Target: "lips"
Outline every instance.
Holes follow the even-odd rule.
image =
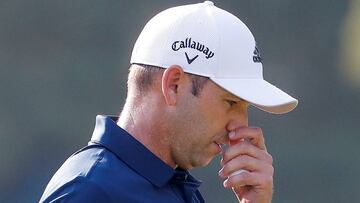
[[[229,141],[227,140],[218,140],[213,142],[216,143],[218,146],[219,144],[221,148],[222,148],[229,144]]]
[[[217,142],[213,142],[216,144],[221,148],[222,148],[222,144]]]
[[[212,142],[217,146],[218,152],[219,154],[222,150],[222,144],[221,144],[217,142]]]
[[[229,140],[227,135],[225,134],[221,134],[220,136],[216,137],[217,138],[213,140],[214,145],[216,145],[219,151],[219,153],[225,150],[226,150],[226,149],[229,144]]]

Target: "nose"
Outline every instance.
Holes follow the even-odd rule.
[[[248,127],[248,104],[244,105],[240,105],[229,114],[229,121],[226,127],[226,129],[229,133],[230,132],[240,127]]]

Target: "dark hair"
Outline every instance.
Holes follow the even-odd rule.
[[[163,73],[164,69],[160,67],[156,66],[141,64],[131,64],[129,71],[128,84],[129,87],[135,84],[135,88],[141,92],[143,92],[147,91],[152,87],[154,83],[155,77],[158,74]],[[188,73],[192,83],[191,93],[195,96],[201,95],[200,94],[200,93],[203,87],[208,80],[210,78],[206,77]]]

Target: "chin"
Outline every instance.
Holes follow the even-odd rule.
[[[197,162],[193,164],[193,168],[198,167],[204,167],[208,166],[211,161],[212,161],[214,157],[212,157],[204,160],[200,160]]]
[[[203,156],[191,157],[190,159],[179,161],[178,159],[177,164],[178,168],[179,167],[187,170],[200,167],[204,167],[208,165],[213,160],[215,156],[214,154],[210,155],[209,154],[205,155],[203,153]]]
[[[206,160],[208,161],[200,161],[192,162],[188,164],[178,164],[177,166],[183,169],[190,170],[194,168],[204,167],[208,165],[209,164],[211,160]]]

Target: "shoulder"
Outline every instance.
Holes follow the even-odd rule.
[[[129,195],[129,192],[136,192],[139,186],[149,184],[144,178],[139,175],[129,167],[120,159],[110,151],[103,147],[98,147],[87,147],[75,153],[75,154],[65,161],[49,182],[41,199],[40,202],[49,202],[57,200],[53,202],[63,202],[56,199],[66,199],[66,203],[69,200],[76,200],[76,202],[111,202],[111,198],[115,199],[116,201]],[[93,201],[87,199],[92,197]]]
[[[113,202],[110,195],[100,186],[97,183],[83,177],[77,177],[71,181],[61,186],[51,193],[47,195],[44,194],[40,201],[42,203],[55,203],[66,202],[68,203],[75,202],[100,203],[105,202],[109,202],[109,203]]]
[[[104,158],[105,154],[105,149],[88,147],[86,147],[77,152],[67,159],[54,175],[51,179],[46,188],[41,198],[40,202],[63,202],[64,200],[68,201],[77,198],[76,200],[80,200],[81,198],[85,198],[91,197],[96,203],[98,198],[105,198],[106,200],[106,194],[102,188],[95,182],[88,178],[95,168],[98,163]],[[87,200],[82,202],[90,202],[86,199],[81,200]],[[97,198],[93,198],[96,196]]]

